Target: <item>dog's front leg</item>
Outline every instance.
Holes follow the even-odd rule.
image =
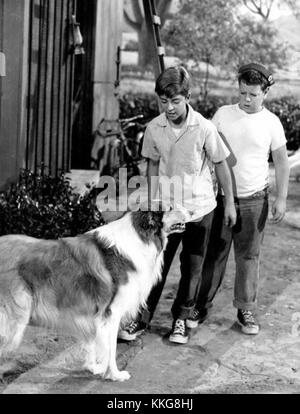
[[[97,327],[96,331],[96,335],[94,339],[88,343],[85,347],[86,351],[86,359],[84,364],[84,368],[85,368],[95,375],[99,375],[104,376],[107,370],[109,358],[109,347],[108,349],[109,344],[107,340],[105,340],[106,336],[104,331],[106,331],[102,324],[101,330]],[[101,340],[100,333],[103,335]]]
[[[116,362],[117,337],[120,322],[120,318],[112,315],[110,317],[110,324],[109,322],[110,328],[108,333],[109,343],[109,356],[108,369],[104,377],[113,381],[122,381],[129,380],[130,376],[129,372],[125,370],[121,371],[118,370]]]
[[[85,360],[84,365],[83,367],[94,374],[95,374],[99,373],[95,371],[97,371],[96,354],[96,342],[94,338],[84,345],[84,350],[86,354],[85,356]]]
[[[109,338],[110,324],[107,323],[107,319],[103,324],[103,319],[99,320],[96,320],[96,332],[95,345],[96,359],[97,373],[102,375],[104,378],[108,368],[109,360],[109,352],[110,354],[109,346],[110,348]]]

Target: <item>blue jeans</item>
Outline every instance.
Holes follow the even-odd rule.
[[[223,280],[230,249],[233,242],[236,270],[234,288],[234,297],[233,304],[236,308],[246,310],[255,310],[257,303],[257,296],[259,276],[259,265],[260,247],[262,242],[264,229],[268,213],[268,195],[267,190],[258,193],[251,197],[236,199],[235,201],[237,213],[237,224],[232,228],[226,227],[223,222],[224,218],[224,201],[221,195],[217,197],[218,204],[215,210],[206,258],[203,266],[202,279],[198,297],[197,296],[196,305],[197,309],[209,308]]]
[[[147,324],[151,321],[162,292],[171,265],[179,245],[182,241],[182,250],[180,256],[181,277],[178,285],[177,295],[172,307],[172,312],[174,319],[181,318],[186,319],[195,305],[195,299],[198,295],[201,282],[202,269],[207,249],[209,237],[213,216],[213,211],[204,216],[202,220],[198,222],[190,222],[186,224],[186,229],[184,233],[177,233],[171,234],[168,238],[168,243],[165,250],[161,281],[157,285],[153,287],[147,300],[147,309],[144,309],[139,316],[138,319]]]

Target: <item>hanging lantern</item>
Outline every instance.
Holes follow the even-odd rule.
[[[71,21],[71,28],[70,35],[71,51],[76,55],[85,54],[84,48],[82,46],[83,42],[83,38],[80,31],[80,25],[76,20],[76,16],[72,14]]]

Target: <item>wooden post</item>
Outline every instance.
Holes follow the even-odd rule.
[[[0,182],[0,188],[13,181],[18,177],[19,168],[24,166],[25,138],[25,129],[26,93],[27,65],[27,42],[28,24],[29,0],[0,0],[0,23],[1,51],[5,56],[5,76],[0,77]]]
[[[117,119],[119,115],[119,105],[118,98],[116,94],[118,92],[115,87],[115,82],[117,78],[117,58],[118,48],[121,44],[122,34],[123,8],[123,0],[98,0],[97,7],[95,45],[94,82],[94,99],[93,122],[93,130],[102,118],[113,119]]]
[[[151,39],[151,44],[149,45],[154,51],[155,60],[153,62],[155,77],[156,79],[160,73],[164,70],[164,64],[163,49],[160,38],[159,27],[157,24],[153,25],[153,15],[157,15],[156,14],[155,4],[153,0],[143,0],[144,11],[147,30],[149,34],[149,38]]]

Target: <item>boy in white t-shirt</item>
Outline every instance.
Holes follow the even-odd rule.
[[[271,86],[274,82],[272,74],[263,65],[256,63],[251,63],[241,67],[238,74],[239,90],[239,103],[234,105],[226,105],[218,109],[212,120],[231,153],[227,160],[231,171],[237,214],[237,224],[231,228],[223,226],[223,196],[218,194],[218,205],[215,211],[208,250],[203,268],[202,281],[196,307],[192,315],[187,321],[187,326],[193,328],[205,319],[209,307],[223,279],[230,248],[233,241],[236,267],[233,304],[238,309],[237,318],[243,333],[248,334],[258,334],[259,326],[254,317],[253,312],[256,308],[259,273],[259,257],[264,228],[268,214],[268,160],[271,152],[274,164],[277,192],[276,198],[271,208],[274,223],[278,223],[283,219],[286,208],[286,201],[288,190],[289,170],[285,134],[279,118],[264,107],[263,102]]]
[[[225,194],[225,207],[224,211],[226,226],[234,225],[236,217],[229,169],[226,160],[229,152],[212,122],[206,119],[189,105],[190,89],[188,72],[181,66],[167,68],[157,79],[155,90],[159,98],[163,112],[149,123],[145,132],[142,154],[148,161],[148,169],[147,174],[149,187],[149,201],[158,197],[166,203],[171,203],[176,209],[174,194],[162,191],[158,194],[159,186],[152,184],[163,178],[170,179],[177,178],[182,185],[179,192],[183,194],[181,200],[183,205],[191,214],[191,221],[186,224],[186,229],[184,233],[170,234],[164,256],[164,263],[161,282],[153,288],[147,301],[147,308],[141,312],[136,320],[119,331],[119,338],[127,340],[134,340],[139,334],[143,332],[153,316],[156,306],[158,302],[171,264],[180,243],[182,242],[182,250],[180,255],[181,273],[177,295],[172,307],[173,325],[169,340],[173,342],[183,344],[188,341],[188,333],[186,327],[186,321],[194,307],[201,279],[203,261],[206,253],[213,213],[216,203],[213,182],[209,162],[214,163],[217,176]]]

